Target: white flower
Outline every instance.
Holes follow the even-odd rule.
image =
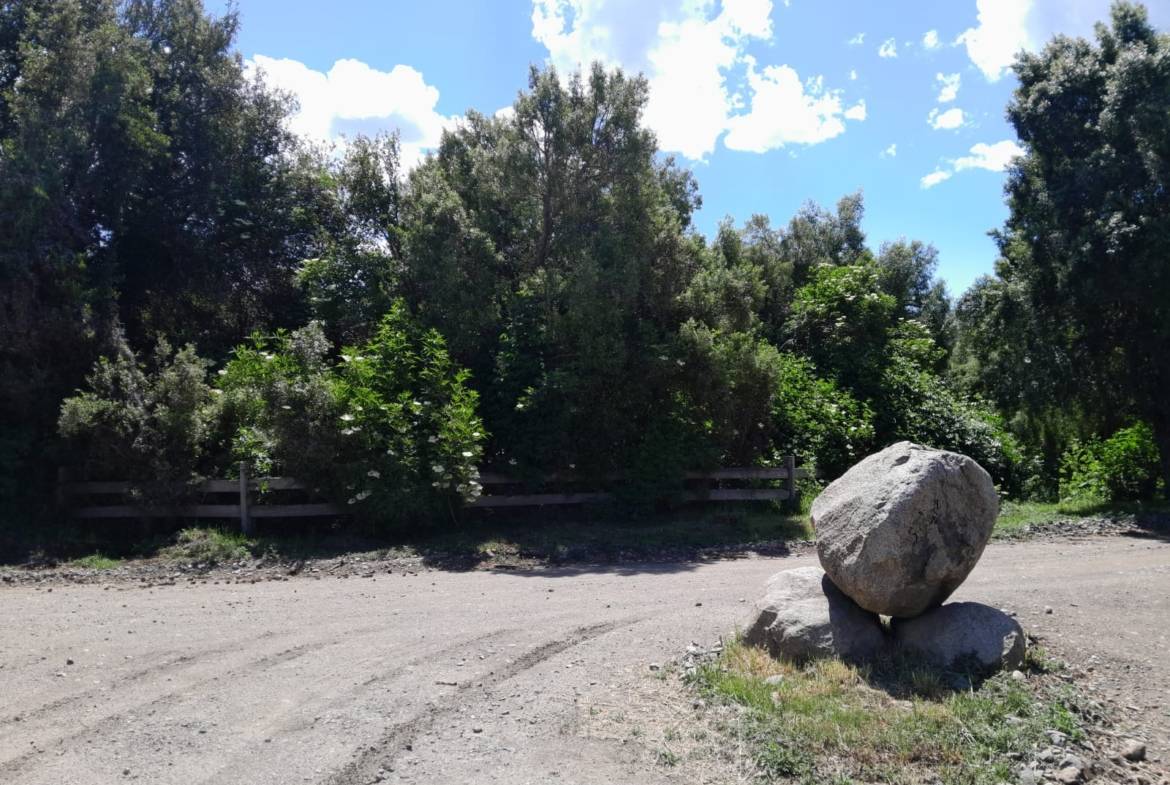
[[[347,436],[352,435],[359,432],[362,429],[359,427],[353,427],[347,428],[341,431],[342,435],[346,435]]]
[[[521,411],[524,409],[524,405],[522,402],[518,402],[515,406],[516,411]]]
[[[434,435],[432,435],[427,438],[428,443],[434,444],[438,441],[437,437]]]
[[[372,495],[372,492],[368,490],[364,490],[355,496],[356,500],[359,501],[363,501],[371,495]]]
[[[354,358],[350,355],[345,354],[341,354],[341,359],[345,362],[351,362]]]
[[[344,422],[351,422],[356,418],[351,414],[347,413],[340,416],[340,419]]]
[[[213,389],[209,392],[214,395],[222,395],[224,391],[217,389]]]
[[[478,431],[474,431],[472,434],[473,438],[477,438],[481,436],[481,433]]]
[[[285,404],[287,405],[281,405],[280,409],[285,410],[291,410],[292,406]]]
[[[216,372],[220,376],[226,376],[228,372],[226,368],[225,369],[221,369]]]
[[[378,479],[381,477],[380,472],[372,469],[367,472],[367,476],[371,478]]]
[[[474,454],[470,451],[464,451],[460,454],[465,458],[471,458]]]
[[[444,467],[440,464],[436,464],[431,467],[434,473],[441,473],[444,471]]]
[[[513,458],[509,459],[508,463],[513,466],[517,465],[517,460]]]

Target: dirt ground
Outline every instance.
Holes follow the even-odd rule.
[[[307,574],[261,583],[6,585],[0,594],[0,783],[309,783],[353,785],[375,782],[446,783],[651,783],[683,781],[683,773],[658,765],[635,745],[588,733],[588,707],[617,704],[642,691],[656,666],[680,655],[691,642],[710,644],[745,620],[753,598],[774,571],[816,562],[808,555],[684,564],[556,568],[521,571],[378,573],[372,577],[328,578]],[[994,543],[955,598],[982,601],[1013,612],[1052,654],[1071,663],[1079,682],[1112,704],[1119,732],[1146,740],[1155,766],[1170,760],[1170,541],[1132,537]]]

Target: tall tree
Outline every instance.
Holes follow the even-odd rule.
[[[1027,152],[1011,166],[1007,189],[1011,213],[999,240],[1004,259],[998,271],[1010,291],[1018,291],[1024,307],[1007,315],[1011,323],[1034,319],[1040,332],[1059,343],[1067,390],[1079,403],[1103,417],[1109,412],[1143,418],[1152,425],[1160,451],[1163,477],[1170,493],[1170,303],[1170,38],[1150,26],[1144,6],[1118,1],[1111,9],[1111,25],[1096,27],[1096,42],[1057,36],[1040,54],[1022,54],[1015,66],[1020,81],[1007,114]],[[1062,369],[1044,361],[1020,367],[1020,373],[1050,374]]]

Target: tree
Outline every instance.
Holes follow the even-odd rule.
[[[1033,378],[1062,371],[1063,392],[1097,417],[1108,420],[1134,415],[1151,423],[1159,450],[1166,491],[1170,493],[1170,292],[1170,52],[1170,38],[1151,28],[1144,7],[1121,1],[1113,5],[1110,26],[1097,25],[1095,42],[1057,36],[1040,54],[1022,54],[1015,65],[1020,82],[1007,113],[1026,151],[1010,168],[1007,190],[1011,216],[998,236],[1003,260],[998,271],[1004,286],[1020,299],[1004,317],[1015,332],[1038,334],[1056,343],[1059,363],[1046,362],[1043,354],[1017,370]]]

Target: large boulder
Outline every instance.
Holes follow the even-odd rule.
[[[745,637],[747,644],[765,647],[772,655],[800,662],[816,658],[836,656],[853,661],[867,661],[885,649],[887,636],[877,615],[861,609],[835,586],[819,567],[807,567],[788,570],[776,574],[769,580],[764,597],[756,603],[756,611]]]
[[[895,644],[901,648],[918,654],[942,667],[956,669],[971,668],[986,673],[1001,669],[1017,669],[1022,665],[1026,651],[1026,638],[1018,622],[999,610],[979,603],[958,602],[944,605],[912,619],[895,619],[892,625]]]
[[[865,610],[896,617],[912,617],[940,604],[960,585],[974,567],[990,536],[998,511],[998,497],[989,474],[972,459],[959,454],[929,448],[902,441],[862,460],[826,488],[812,504],[811,515],[821,564],[833,582]]]

